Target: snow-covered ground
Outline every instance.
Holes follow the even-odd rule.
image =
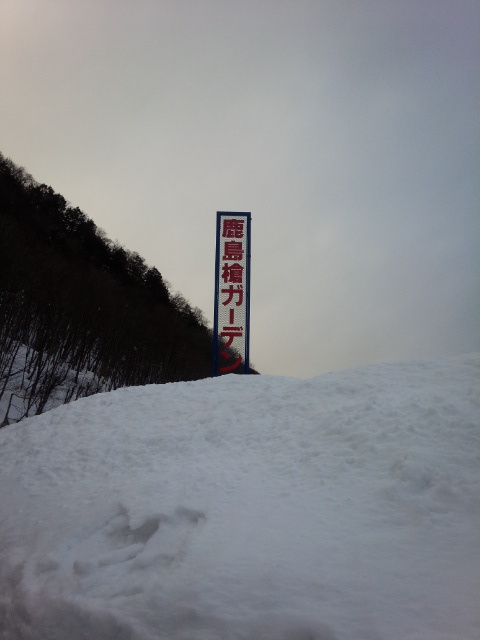
[[[86,398],[0,430],[0,638],[30,640],[476,640],[480,639],[480,354],[430,362],[371,366],[305,380],[258,376],[228,376],[213,380],[123,389]]]

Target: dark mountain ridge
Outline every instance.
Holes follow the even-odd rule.
[[[72,206],[49,186],[37,183],[25,170],[0,154],[0,402],[5,393],[10,393],[9,409],[0,419],[0,424],[8,424],[10,406],[22,400],[18,418],[43,411],[56,390],[65,387],[64,401],[119,387],[205,378],[211,374],[212,333],[200,309],[192,307],[180,293],[172,296],[158,269],[147,266],[141,256],[110,240],[82,210]],[[16,371],[21,348],[24,352],[20,372]]]

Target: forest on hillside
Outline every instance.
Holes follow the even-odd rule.
[[[37,183],[27,172],[0,153],[0,399],[6,405],[0,418],[0,426],[44,411],[55,395],[61,392],[61,401],[66,402],[101,391],[127,386],[200,379],[211,375],[212,333],[200,309],[192,307],[181,294],[171,294],[158,269],[147,266],[141,256],[110,240],[82,210],[72,206],[49,186]]]

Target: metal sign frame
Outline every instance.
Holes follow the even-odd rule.
[[[251,212],[217,212],[216,233],[215,283],[212,370],[213,377],[230,373],[238,373],[249,374],[250,304],[251,225]]]

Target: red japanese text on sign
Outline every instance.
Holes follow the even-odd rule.
[[[217,367],[218,373],[227,373],[235,370],[243,363],[248,364],[248,330],[243,329],[248,323],[248,294],[247,290],[249,282],[249,244],[250,214],[230,214],[222,212],[218,214],[219,222],[217,228],[217,271],[218,275],[216,299],[216,327],[219,343]]]
[[[223,219],[222,237],[231,238],[244,238],[244,220],[234,219]]]
[[[231,241],[229,242],[225,242],[223,260],[243,260],[243,246],[241,242]]]
[[[223,294],[228,294],[228,298],[221,303],[224,305],[229,305],[232,301],[234,296],[236,295],[238,299],[234,302],[236,306],[241,306],[243,302],[243,285],[238,285],[235,289],[231,283],[229,289],[222,289],[221,292]]]
[[[242,283],[243,279],[243,271],[244,267],[238,263],[229,264],[225,262],[222,266],[222,278],[225,283]]]

